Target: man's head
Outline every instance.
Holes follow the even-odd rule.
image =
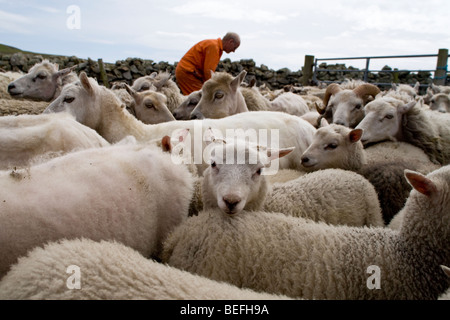
[[[233,32],[228,32],[222,39],[223,46],[223,50],[227,53],[235,52],[235,51],[240,45],[240,39],[239,35]]]

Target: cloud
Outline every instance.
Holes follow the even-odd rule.
[[[32,24],[32,20],[28,17],[0,10],[0,22],[1,20],[0,28],[0,32],[10,32],[22,34],[32,34],[31,30],[26,26],[30,26]]]
[[[289,19],[293,15],[285,15],[274,12],[276,11],[261,9],[257,4],[256,6],[251,3],[242,1],[230,1],[226,2],[220,1],[190,1],[174,7],[171,11],[180,15],[189,15],[207,18],[224,20],[245,21],[260,23],[275,23]]]

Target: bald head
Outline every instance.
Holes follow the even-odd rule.
[[[233,32],[228,32],[222,39],[223,45],[223,49],[226,53],[235,52],[235,51],[240,45],[240,38],[238,34]]]

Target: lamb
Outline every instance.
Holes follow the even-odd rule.
[[[50,104],[44,113],[67,111],[75,115],[77,121],[95,130],[109,142],[114,143],[129,135],[134,136],[139,143],[159,139],[165,135],[172,136],[174,130],[189,129],[191,134],[190,153],[201,174],[206,166],[202,158],[203,150],[206,145],[202,139],[204,133],[209,127],[221,130],[224,137],[227,130],[234,130],[236,134],[243,134],[254,135],[254,139],[265,142],[269,148],[275,144],[280,148],[289,147],[296,147],[293,152],[279,161],[280,168],[288,168],[297,169],[301,168],[300,155],[308,146],[316,129],[308,122],[298,117],[279,112],[262,111],[241,113],[221,119],[212,119],[181,121],[173,121],[151,125],[145,125],[123,110],[120,102],[112,92],[101,86],[93,79],[89,79],[82,71],[79,83],[66,85],[60,97]]]
[[[436,94],[435,94],[431,97],[429,105],[431,110],[435,110],[443,113],[447,113],[450,112],[450,94],[442,93],[438,93]]]
[[[167,106],[167,97],[163,94],[159,92],[151,91],[146,91],[138,92],[133,89],[129,86],[125,84],[126,91],[130,94],[134,101],[132,105],[136,118],[146,124],[155,124],[170,121],[176,120],[172,114],[169,110]]]
[[[170,156],[155,147],[129,143],[122,143],[107,147],[87,149],[70,153],[26,169],[14,171],[0,171],[1,198],[0,225],[0,278],[6,273],[12,264],[29,250],[46,242],[65,238],[70,239],[83,237],[95,240],[115,240],[133,248],[146,257],[158,258],[162,241],[173,227],[188,217],[188,212],[193,190],[193,179],[186,167],[173,164]]]
[[[244,69],[238,76],[234,77],[225,72],[211,72],[212,74],[211,78],[204,83],[201,90],[201,98],[197,105],[191,113],[191,119],[196,119],[211,118],[215,119],[227,117],[227,116],[249,111],[243,95],[240,89],[240,85],[246,76],[246,72]]]
[[[78,122],[70,115],[66,113],[60,113],[58,114],[50,114],[7,116],[0,117],[0,170],[4,170],[29,166],[36,162],[41,161],[70,152],[82,149],[104,147],[111,145],[94,130],[83,125]]]
[[[364,116],[364,111],[363,107],[367,104],[371,97],[374,97],[380,93],[380,89],[373,84],[365,83],[359,85],[353,89],[343,89],[340,85],[333,83],[327,87],[323,101],[323,108],[321,112],[325,118],[330,123],[334,123],[353,128],[357,126]]]
[[[174,116],[176,120],[188,120],[190,119],[190,115],[193,110],[201,99],[201,90],[197,90],[189,94],[186,98],[173,112],[173,116]]]
[[[289,217],[282,214],[257,211],[245,211],[238,215],[227,215],[217,209],[204,210],[195,217],[191,217],[175,228],[163,244],[162,263],[219,281],[224,281],[239,287],[297,298],[314,299],[354,300],[359,299],[402,299],[435,300],[450,286],[450,280],[442,271],[439,265],[449,265],[450,261],[450,184],[450,166],[445,166],[426,175],[405,169],[405,176],[414,189],[405,205],[405,217],[401,230],[395,231],[387,228],[335,226],[300,218]]]
[[[21,300],[25,299],[42,300],[142,300],[198,300],[273,300],[278,299],[289,300],[286,296],[261,293],[246,289],[241,289],[225,283],[221,283],[180,270],[148,259],[135,250],[115,241],[95,241],[84,239],[65,240],[45,244],[43,247],[37,247],[20,259],[0,282],[0,300]],[[77,281],[77,271],[80,276]]]
[[[402,141],[407,142],[424,150],[432,162],[444,165],[450,163],[450,115],[437,113],[423,107],[420,102],[412,101],[405,104],[402,100],[384,96],[376,99],[365,106],[365,118],[356,126],[364,131],[361,141],[365,145],[386,140]]]
[[[327,170],[306,175],[282,184],[269,185],[266,180],[267,168],[272,160],[286,155],[293,150],[289,148],[277,150],[256,146],[249,145],[244,141],[237,140],[233,141],[228,140],[224,143],[212,143],[210,165],[203,173],[202,196],[204,209],[219,207],[225,214],[236,215],[245,210],[254,210],[277,211],[289,215],[308,218],[333,224],[346,224],[356,226],[384,226],[378,199],[374,187],[363,177],[352,172],[341,170]]]
[[[59,66],[44,59],[42,62],[36,64],[29,70],[27,74],[9,84],[8,89],[9,94],[14,98],[22,98],[41,101],[51,102],[57,98],[65,84],[74,82],[78,80],[77,75],[73,72],[73,68],[67,68],[62,70],[58,70]]]
[[[394,215],[400,211],[409,195],[411,188],[404,177],[404,169],[412,169],[424,173],[428,173],[438,168],[424,155],[422,150],[413,146],[406,152],[399,152],[392,148],[377,149],[378,153],[372,152],[372,148],[364,149],[360,139],[362,135],[362,129],[351,129],[341,125],[332,124],[317,129],[311,144],[301,157],[304,170],[310,172],[322,169],[335,168],[354,171],[362,175],[372,183],[376,190],[379,198],[384,221],[387,225]],[[389,154],[391,158],[384,159],[377,154]],[[419,159],[423,153],[425,161]]]
[[[153,72],[150,76],[146,76],[136,79],[133,83],[132,87],[135,91],[139,92],[151,90],[156,87],[156,91],[164,94],[167,98],[167,106],[172,113],[185,99],[176,83],[171,79],[172,77],[169,72],[160,72],[157,74]]]

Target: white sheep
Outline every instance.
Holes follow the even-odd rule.
[[[294,180],[281,184],[269,185],[266,180],[265,171],[273,159],[287,155],[292,149],[288,148],[277,150],[265,148],[261,146],[253,146],[242,140],[226,141],[212,144],[211,152],[210,165],[203,173],[202,195],[204,209],[219,207],[225,214],[236,215],[243,210],[261,210],[282,212],[287,215],[308,218],[333,224],[344,224],[356,226],[384,226],[376,192],[373,186],[361,176],[353,172],[335,169],[331,169],[304,175]]]
[[[235,77],[225,72],[211,72],[212,74],[211,78],[204,83],[201,90],[201,98],[197,105],[191,113],[191,119],[196,119],[211,118],[215,119],[222,118],[239,113],[247,112],[249,111],[244,97],[241,91],[241,87],[240,85],[246,76],[246,72],[244,69],[240,74]]]
[[[0,170],[4,170],[29,166],[36,162],[47,159],[67,153],[83,149],[109,146],[110,144],[94,130],[81,124],[74,119],[74,117],[66,113],[61,113],[57,114],[50,114],[7,116],[0,117]]]
[[[156,139],[161,139],[164,135],[172,136],[175,130],[189,129],[191,137],[190,147],[194,162],[204,169],[205,165],[202,156],[206,143],[202,139],[204,132],[209,128],[221,130],[223,136],[227,136],[227,130],[234,130],[235,134],[244,133],[254,134],[258,142],[263,141],[267,146],[280,148],[289,147],[296,147],[293,152],[279,161],[280,168],[290,168],[297,169],[301,168],[300,155],[308,146],[316,129],[307,121],[295,116],[280,112],[262,111],[246,112],[219,119],[213,119],[178,121],[173,121],[151,125],[146,125],[139,121],[123,109],[119,100],[111,91],[101,86],[93,79],[88,78],[82,71],[79,83],[66,85],[60,97],[50,104],[44,113],[67,111],[75,115],[77,121],[95,130],[108,141],[112,143],[119,141],[128,135],[132,135],[140,142],[146,142]],[[200,174],[204,170],[199,170]]]
[[[125,84],[126,91],[128,92],[134,101],[131,105],[133,109],[133,114],[141,121],[146,124],[153,124],[176,120],[172,114],[169,110],[167,106],[167,96],[159,92],[149,90],[145,91],[138,92],[133,89],[129,86]]]
[[[172,79],[172,75],[168,72],[161,72],[157,73],[155,72],[150,75],[139,78],[133,81],[132,87],[135,91],[140,92],[150,90],[154,90],[163,93],[167,98],[167,106],[172,113],[185,99],[179,88],[176,83]]]
[[[373,84],[365,83],[360,84],[353,89],[343,89],[339,84],[333,83],[327,87],[323,100],[323,108],[321,112],[329,123],[334,123],[353,128],[361,121],[364,116],[364,107],[370,100],[371,97],[375,97],[381,90]]]
[[[432,96],[430,100],[429,105],[431,110],[435,110],[443,113],[447,113],[450,112],[450,94],[448,93],[437,93]]]
[[[93,148],[67,154],[27,169],[11,171],[0,171],[0,183],[2,191],[0,198],[0,277],[4,275],[12,264],[29,250],[46,242],[66,238],[86,237],[95,240],[106,240],[113,239],[132,247],[148,258],[158,256],[162,241],[172,228],[187,217],[193,190],[193,179],[186,167],[173,164],[170,156],[155,147],[129,143],[122,143],[116,145],[100,148]]]
[[[201,96],[201,90],[196,90],[198,91],[194,91],[188,95],[184,101],[173,111],[173,114],[176,120],[188,120],[190,119],[190,115],[193,110],[196,106],[200,100]]]
[[[37,247],[19,259],[18,263],[12,266],[11,270],[0,282],[0,300],[87,300],[199,300],[273,300],[278,299],[289,300],[287,296],[260,293],[247,289],[243,289],[224,283],[218,282],[150,260],[137,251],[116,241],[93,241],[89,239],[77,239],[69,240],[65,239],[57,242],[53,242]]]
[[[406,170],[405,175],[414,188],[405,205],[406,214],[402,227],[398,232],[387,228],[336,226],[273,213],[257,211],[245,211],[238,215],[227,215],[217,209],[205,210],[181,223],[169,236],[164,243],[162,262],[217,281],[224,281],[240,287],[298,298],[313,299],[409,299],[436,299],[449,287],[450,281],[442,271],[439,265],[450,265],[450,184],[450,166],[445,166],[425,176],[419,173]]]
[[[405,104],[404,101],[391,97],[385,96],[376,99],[365,106],[365,114],[364,119],[356,127],[364,130],[361,140],[365,145],[386,140],[403,141],[411,144],[424,150],[424,151],[434,163],[441,164],[446,164],[450,163],[450,114],[435,112],[423,107],[421,103],[414,100]]]
[[[294,115],[301,116],[311,111],[307,103],[303,98],[303,97],[297,94],[290,92],[286,92],[281,94],[271,101],[271,106],[270,110],[275,111],[285,112]]]
[[[67,68],[62,70],[58,70],[59,66],[44,59],[42,62],[36,64],[29,70],[27,74],[9,84],[7,89],[12,98],[22,98],[49,102],[57,98],[65,84],[74,82],[79,79],[73,71],[73,68]]]
[[[301,159],[305,170],[310,172],[322,169],[335,168],[354,171],[362,175],[372,183],[377,192],[385,222],[389,223],[393,216],[399,212],[409,195],[411,188],[404,177],[404,169],[415,170],[426,174],[440,167],[431,162],[421,149],[410,145],[408,152],[404,152],[406,148],[402,148],[400,152],[388,146],[372,150],[372,148],[364,149],[360,139],[362,135],[362,129],[353,129],[337,124],[330,125],[319,128],[314,135],[313,142],[303,154]],[[384,154],[391,158],[383,158]]]

